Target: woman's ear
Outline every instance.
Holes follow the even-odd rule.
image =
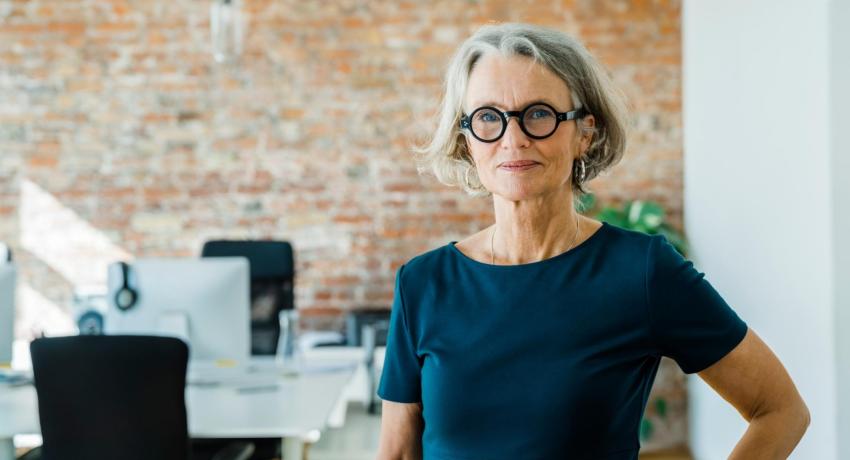
[[[469,139],[469,134],[465,132],[461,133],[462,138],[463,139],[459,141],[462,143],[461,150],[461,157],[463,157],[467,160],[473,165],[475,166],[475,161],[471,154],[470,144]]]
[[[580,143],[580,152],[582,156],[590,147],[595,131],[595,117],[592,115],[588,115],[583,118],[576,121],[579,128],[581,138]]]

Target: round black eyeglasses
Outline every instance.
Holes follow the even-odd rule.
[[[479,141],[489,143],[499,140],[504,134],[510,117],[517,117],[521,130],[529,137],[537,140],[546,138],[554,134],[561,122],[585,117],[589,112],[583,108],[578,109],[567,112],[559,112],[547,104],[543,103],[534,103],[519,111],[501,111],[495,107],[485,106],[473,110],[471,114],[462,116],[460,122],[461,129],[466,129]]]

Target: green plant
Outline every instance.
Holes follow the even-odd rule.
[[[596,197],[592,194],[586,194],[580,199],[578,209],[580,213],[591,214],[597,219],[622,228],[650,234],[663,234],[667,239],[684,257],[687,253],[687,242],[682,234],[665,222],[665,213],[663,208],[657,203],[650,201],[635,200],[625,202],[621,207],[607,206],[597,209]]]

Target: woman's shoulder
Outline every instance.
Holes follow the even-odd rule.
[[[418,276],[424,273],[431,273],[435,270],[439,269],[447,261],[447,257],[451,250],[450,243],[434,248],[414,256],[406,261],[401,268],[403,277],[414,276]]]
[[[458,241],[447,241],[444,245],[428,250],[413,257],[404,263],[404,272],[415,272],[428,271],[439,268],[443,264],[448,262],[448,257],[454,256],[456,252],[460,252],[468,256],[474,256],[478,251],[476,248],[480,246],[480,238],[489,230],[485,229]]]
[[[608,233],[611,238],[626,244],[647,245],[654,236],[640,231],[623,228],[618,226],[606,223],[605,225]]]
[[[644,262],[640,265],[650,272],[662,270],[666,267],[678,267],[687,260],[664,234],[648,234],[640,231],[627,229],[607,224],[608,236],[606,240],[606,258],[629,263]]]
[[[641,258],[645,258],[652,247],[653,239],[664,238],[659,235],[652,235],[640,231],[623,228],[612,224],[605,223],[604,227],[599,231],[605,231],[605,242],[604,246],[608,257],[629,259],[631,261]]]
[[[645,255],[654,236],[639,231],[627,229],[606,222],[585,217],[588,223],[589,230],[577,245],[590,244],[595,248],[592,254],[601,255],[607,258],[625,258],[631,260],[640,255]]]

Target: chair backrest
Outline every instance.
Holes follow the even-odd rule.
[[[252,355],[275,355],[280,331],[279,315],[280,311],[294,308],[294,258],[291,244],[284,241],[234,240],[215,240],[204,243],[201,257],[232,257],[237,256],[246,257],[249,261],[251,281],[251,329]]]
[[[167,337],[127,336],[75,336],[37,339],[30,344],[43,444],[43,460],[149,460],[186,460],[189,455],[187,420],[185,404],[185,386],[188,357],[188,347],[182,340]]]

